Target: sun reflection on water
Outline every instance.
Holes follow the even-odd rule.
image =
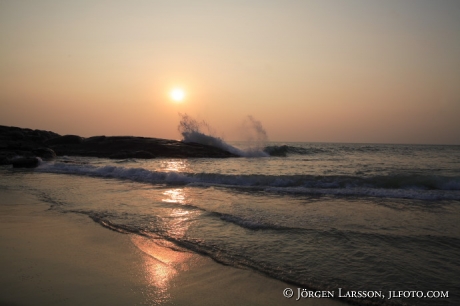
[[[188,161],[184,160],[163,160],[160,165],[161,169],[159,170],[170,172],[184,172],[189,168]]]
[[[173,208],[169,214],[165,219],[166,225],[169,230],[168,232],[171,237],[179,238],[184,236],[190,225],[191,220],[199,211],[193,211],[179,207]],[[164,197],[162,200],[163,202],[180,204],[184,205],[188,203],[186,195],[184,188],[176,188],[174,189],[170,189],[163,192]]]
[[[166,197],[162,199],[163,202],[174,203],[182,204],[186,204],[186,197],[185,193],[184,188],[178,188],[174,189],[170,189],[163,192],[163,195]]]
[[[180,250],[172,243],[162,239],[153,239],[136,235],[132,235],[131,240],[138,249],[143,252],[143,267],[145,271],[145,279],[152,290],[147,297],[153,305],[158,305],[163,304],[170,299],[169,288],[174,277],[181,271],[187,271],[190,267],[189,263],[191,258],[193,255],[191,253]]]
[[[192,253],[186,251],[159,236],[153,235],[147,237],[136,235],[132,235],[131,239],[133,243],[143,254],[143,267],[145,278],[151,290],[147,295],[149,302],[154,305],[158,305],[167,303],[171,300],[170,289],[174,284],[173,280],[180,272],[187,271],[190,267],[191,263]],[[190,226],[193,219],[200,211],[195,210],[184,207],[188,202],[185,188],[175,188],[165,190],[158,194],[162,202],[176,204],[171,207],[168,205],[161,217],[166,236],[172,238],[179,239],[185,236]]]

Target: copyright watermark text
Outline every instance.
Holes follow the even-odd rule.
[[[410,298],[426,298],[428,299],[449,298],[449,291],[424,291],[416,290],[394,291],[390,291],[372,290],[368,291],[362,290],[357,291],[340,289],[329,291],[309,290],[301,288],[297,288],[293,289],[289,288],[285,288],[282,295],[286,298],[294,298],[297,300],[308,298],[354,298],[363,299],[367,298],[376,299]]]

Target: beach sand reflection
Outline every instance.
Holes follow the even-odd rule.
[[[133,243],[143,254],[143,267],[145,278],[152,290],[147,295],[148,301],[154,305],[158,305],[166,303],[170,301],[171,297],[169,292],[174,278],[181,272],[189,270],[193,254],[158,236],[154,235],[147,236],[132,235],[131,239]],[[164,217],[165,227],[168,231],[167,236],[174,238],[180,238],[185,235],[190,225],[190,220],[193,214],[190,210],[179,208],[172,208],[169,213],[168,216]],[[186,194],[183,188],[175,188],[164,191],[162,201],[168,203],[187,204]]]
[[[171,285],[171,282],[178,273],[189,269],[189,262],[192,256],[192,254],[188,252],[182,251],[170,242],[159,238],[153,238],[136,235],[132,235],[131,240],[138,249],[143,252],[143,268],[145,272],[145,279],[151,288],[152,290],[146,296],[153,305],[160,305],[170,300],[169,289]]]

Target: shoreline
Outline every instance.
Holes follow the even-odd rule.
[[[221,265],[209,258],[179,248],[162,239],[151,239],[133,234],[122,234],[106,229],[85,216],[69,213],[64,214],[49,209],[49,204],[38,199],[32,195],[4,189],[0,191],[0,244],[0,305],[124,305],[276,305],[301,302],[294,299],[285,299],[282,294],[284,289],[291,286],[283,282],[269,278],[255,272]],[[314,305],[346,305],[340,301],[327,299],[304,299],[301,304]]]

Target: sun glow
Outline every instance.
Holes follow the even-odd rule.
[[[183,101],[185,97],[185,93],[183,89],[179,88],[175,88],[170,92],[170,96],[173,101],[177,102],[181,102]]]

